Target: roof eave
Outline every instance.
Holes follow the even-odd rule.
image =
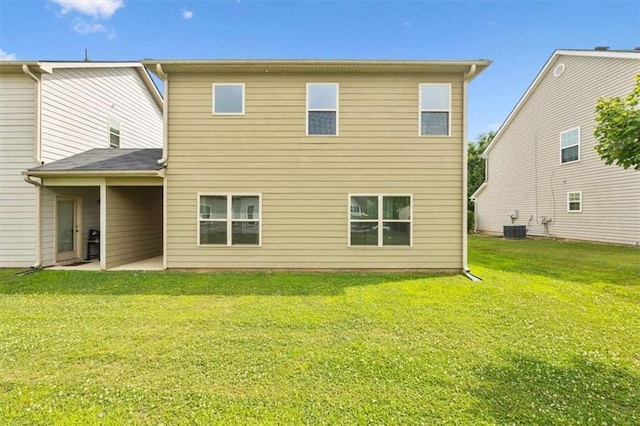
[[[475,66],[478,74],[490,65],[492,61],[482,59],[474,60],[439,60],[417,61],[373,60],[163,60],[145,59],[141,63],[157,76],[156,66],[160,65],[166,72],[194,72],[187,69],[193,66],[207,67],[207,72],[229,72],[224,69],[231,69],[246,68],[248,72],[256,72],[264,70],[264,72],[365,72],[374,68],[376,72],[409,73],[434,72],[433,68],[460,67],[456,72],[467,73],[471,66]]]
[[[474,201],[476,200],[479,195],[483,192],[488,185],[488,184],[486,181],[481,184],[481,185],[469,198]]]
[[[586,50],[568,50],[558,49],[553,52],[543,67],[538,73],[523,95],[502,124],[491,142],[482,153],[481,157],[487,159],[490,151],[493,147],[500,139],[502,135],[531,95],[539,85],[546,74],[551,65],[558,56],[573,56],[596,57],[616,58],[627,59],[640,59],[640,52],[634,51],[610,51],[606,50],[602,51]]]

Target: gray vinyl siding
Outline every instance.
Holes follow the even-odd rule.
[[[109,115],[113,116],[120,121],[121,131],[120,148],[149,148],[162,146],[162,113],[137,71],[131,68],[100,68],[54,69],[53,73],[43,75],[42,100],[42,158],[46,163],[95,148],[109,148]]]
[[[640,173],[631,169],[625,170],[617,166],[604,164],[594,149],[596,141],[593,135],[596,102],[600,96],[622,96],[631,92],[636,74],[640,73],[640,60],[573,56],[560,56],[551,65],[548,72],[497,141],[488,156],[488,185],[478,198],[478,228],[483,231],[502,232],[502,226],[511,223],[507,214],[516,208],[520,214],[515,224],[529,225],[529,235],[545,235],[540,219],[544,216],[554,219],[547,230],[554,237],[628,244],[640,242]],[[560,164],[560,132],[580,126],[580,161],[568,164]],[[582,213],[567,212],[567,192],[582,191]],[[558,63],[565,63],[566,69],[560,77],[553,77],[553,70]]]
[[[35,263],[35,247],[36,190],[34,186],[27,183],[22,178],[21,171],[35,166],[36,93],[36,84],[31,78],[23,74],[0,74],[0,267],[27,267]]]
[[[86,242],[88,238],[89,229],[100,229],[100,203],[99,205],[100,192],[99,187],[48,187],[44,186],[41,194],[42,222],[42,262],[43,266],[49,266],[54,265],[56,261],[55,232],[55,221],[54,216],[56,196],[75,196],[82,197],[83,216],[82,221],[82,258],[86,258]],[[96,248],[92,248],[92,254],[95,253]]]
[[[106,224],[108,232],[106,242],[106,268],[108,269],[128,263],[162,255],[163,234],[162,213],[162,187],[107,187],[107,203]]]
[[[188,268],[430,269],[459,270],[462,266],[462,75],[261,74],[212,75],[206,74],[171,74],[169,86],[169,166],[167,170],[167,267]],[[413,193],[413,247],[347,247],[348,235],[349,193]],[[262,247],[197,247],[198,215],[197,192],[262,194]],[[452,83],[452,137],[419,137],[418,84],[432,82]],[[338,136],[306,136],[306,85],[310,82],[339,82]],[[245,83],[245,116],[225,117],[212,115],[212,85],[215,81]]]

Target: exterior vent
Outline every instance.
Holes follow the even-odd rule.
[[[558,77],[562,75],[564,72],[566,67],[564,63],[559,63],[555,68],[553,72],[554,77]]]
[[[503,228],[503,235],[505,239],[526,239],[526,233],[527,233],[525,225],[505,225]]]

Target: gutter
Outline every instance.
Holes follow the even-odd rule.
[[[471,64],[468,72],[464,75],[463,84],[463,116],[462,161],[463,165],[462,170],[463,175],[462,184],[462,250],[462,272],[466,277],[475,282],[481,281],[481,279],[471,273],[468,264],[468,234],[467,230],[468,226],[467,201],[468,194],[467,190],[468,170],[467,172],[468,164],[467,117],[467,101],[468,83],[477,73],[477,68],[476,64]]]
[[[41,80],[31,72],[28,65],[22,64],[22,71],[36,82],[36,102],[35,109],[36,113],[35,134],[34,160],[38,166],[42,165],[41,152],[42,148],[41,129]],[[41,236],[42,232],[41,209],[41,193],[42,183],[32,180],[30,176],[23,175],[23,179],[29,184],[34,185],[36,189],[36,263],[30,268],[39,269],[42,265],[42,257]]]
[[[41,190],[42,186],[41,182],[34,181],[27,174],[23,173],[23,179],[28,183],[36,187],[36,260],[35,264],[30,267],[33,269],[40,269],[42,266],[42,257],[41,236],[42,232],[41,211]]]
[[[40,171],[36,170],[26,171],[22,175],[42,178],[45,177],[58,177],[62,178],[71,177],[159,177],[164,178],[164,168],[156,170],[143,170],[139,171],[119,170],[47,170]]]

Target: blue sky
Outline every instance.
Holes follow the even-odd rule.
[[[92,60],[136,60],[144,58],[217,58],[423,59],[490,59],[495,62],[469,86],[469,138],[473,140],[479,134],[495,128],[504,120],[553,51],[559,48],[591,49],[598,45],[607,45],[614,49],[631,49],[640,46],[640,0],[472,1],[327,1],[219,0],[208,1],[136,0],[0,0],[0,58],[24,60],[81,60],[87,47]]]

